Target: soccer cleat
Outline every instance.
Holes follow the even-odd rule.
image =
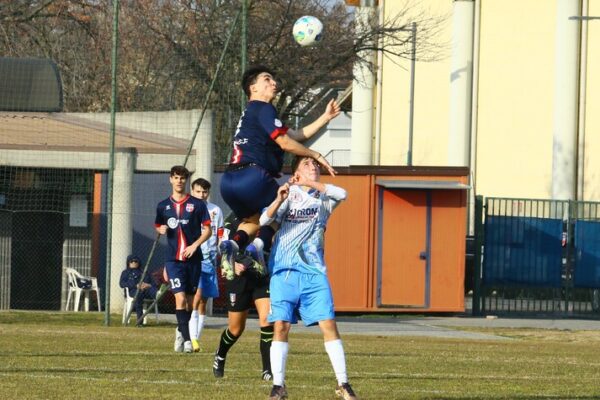
[[[191,342],[193,350],[193,352],[198,352],[200,351],[200,347],[199,342],[197,339],[192,339]]]
[[[221,358],[218,354],[219,353],[215,353],[215,355],[213,365],[213,373],[216,379],[217,378],[222,378],[224,375],[225,358]]]
[[[345,382],[340,385],[338,385],[335,391],[335,392],[337,396],[342,398],[345,400],[358,400],[358,397],[357,397],[349,383]]]
[[[193,348],[191,341],[185,341],[183,347],[183,352],[186,353],[191,353],[194,351]]]
[[[265,370],[262,373],[262,380],[267,381],[272,381],[273,378],[272,375],[271,371]]]
[[[177,352],[183,352],[184,350],[184,340],[183,336],[179,330],[180,329],[176,328],[176,332],[174,346],[174,351]]]
[[[279,400],[288,399],[288,396],[287,391],[285,385],[281,386],[277,385],[273,385],[270,395],[269,400]]]
[[[221,272],[222,276],[228,280],[232,280],[234,276],[234,261],[237,254],[239,250],[239,248],[236,242],[232,240],[223,240],[219,245],[219,251],[221,255]]]
[[[262,248],[262,245],[256,245],[254,241],[246,247],[246,253],[252,257],[254,261],[253,268],[261,275],[266,275],[266,264]]]

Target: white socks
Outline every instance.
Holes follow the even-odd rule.
[[[286,363],[289,347],[288,342],[272,341],[270,351],[271,368],[273,375],[273,385],[283,386],[285,379],[285,369]]]
[[[341,339],[335,339],[337,340],[328,341],[324,343],[325,348],[327,353],[329,357],[337,379],[339,385],[348,382],[345,359],[345,355]]]
[[[197,339],[200,340],[204,324],[205,319],[205,315],[198,315],[197,328]]]
[[[191,315],[189,322],[189,326],[190,338],[193,339],[198,339],[198,334],[199,334],[198,330],[198,326],[199,314],[197,310],[192,310]]]
[[[271,368],[273,375],[273,385],[283,386],[285,379],[285,370],[289,346],[288,342],[272,341],[270,352]],[[346,368],[345,355],[341,339],[324,342],[325,349],[329,357],[339,385],[348,382]]]
[[[200,315],[197,310],[193,310],[189,322],[189,326],[190,338],[193,339],[199,340],[204,326],[205,315]]]

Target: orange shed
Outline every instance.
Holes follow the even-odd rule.
[[[464,312],[464,277],[467,210],[468,168],[458,167],[351,167],[338,169],[339,175],[335,178],[323,175],[322,180],[342,187],[348,191],[348,199],[337,208],[330,219],[325,238],[325,256],[337,311],[381,312],[387,311],[436,312]]]

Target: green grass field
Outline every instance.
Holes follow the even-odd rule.
[[[103,327],[103,314],[90,313],[0,312],[0,399],[267,399],[271,385],[260,380],[260,366],[257,331],[247,331],[228,355],[225,378],[217,381],[212,375],[212,358],[221,329],[207,327],[202,338],[202,352],[197,354],[180,354],[172,352],[174,325],[163,325],[141,328],[121,327],[119,315],[113,318],[115,326]],[[475,329],[468,329],[512,338],[492,341],[377,336],[343,335],[349,374],[354,389],[362,399],[600,399],[600,331],[563,331],[520,329]],[[319,335],[292,332],[287,372],[287,382],[290,399],[335,399],[335,379]]]

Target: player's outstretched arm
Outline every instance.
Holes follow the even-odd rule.
[[[309,157],[313,158],[323,166],[331,176],[335,177],[336,172],[337,173],[324,157],[319,153],[308,148],[303,145],[285,134],[285,135],[278,136],[275,140],[278,145],[285,151],[302,157]]]
[[[318,131],[330,121],[339,115],[341,111],[341,109],[339,105],[335,99],[329,101],[323,114],[314,121],[306,126],[297,130],[288,130],[287,134],[295,140],[302,142],[308,139],[318,132]]]

